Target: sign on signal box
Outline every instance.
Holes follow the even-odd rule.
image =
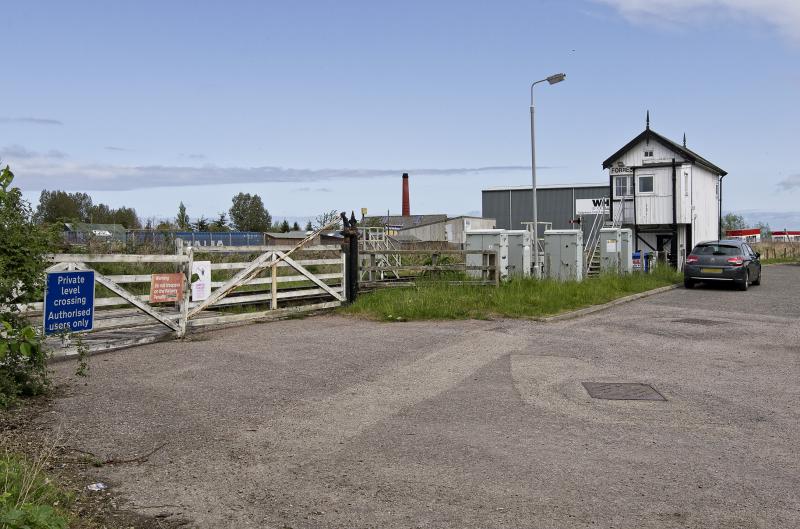
[[[93,324],[95,284],[94,271],[60,271],[62,272],[48,272],[44,299],[43,322],[44,333],[48,335],[62,333],[84,332],[92,330]]]

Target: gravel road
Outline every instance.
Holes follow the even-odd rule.
[[[168,443],[142,464],[123,464],[96,470],[129,508],[145,514],[187,518],[202,528],[524,528],[800,528],[800,266],[772,266],[764,269],[764,284],[744,292],[718,288],[678,289],[574,320],[552,323],[511,320],[380,324],[332,315],[246,326],[198,336],[189,341],[160,343],[93,357],[88,381],[73,377],[73,362],[55,363],[56,379],[67,387],[54,405],[68,444],[98,454],[128,458]],[[581,382],[650,383],[666,401],[600,400],[590,398]]]

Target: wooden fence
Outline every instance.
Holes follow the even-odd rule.
[[[394,249],[390,250],[363,250],[359,252],[361,264],[360,272],[363,279],[359,285],[364,288],[371,288],[412,281],[422,276],[459,283],[491,285],[499,286],[499,274],[496,252],[484,250],[438,249],[429,250],[414,249]],[[448,272],[455,276],[448,279]]]

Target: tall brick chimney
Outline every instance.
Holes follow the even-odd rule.
[[[410,216],[410,209],[409,186],[409,177],[408,173],[403,173],[402,178],[402,216]]]

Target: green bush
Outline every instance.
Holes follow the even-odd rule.
[[[0,407],[4,407],[21,395],[33,395],[43,392],[47,385],[46,359],[40,337],[16,309],[16,305],[41,299],[47,262],[45,256],[54,240],[52,232],[47,231],[33,223],[31,206],[23,199],[20,189],[10,187],[15,175],[6,167],[0,170],[0,259]]]

